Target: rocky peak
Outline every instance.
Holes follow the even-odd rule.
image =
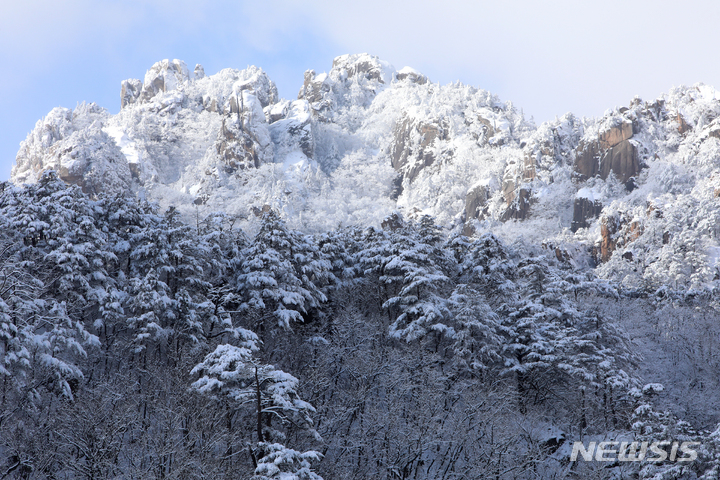
[[[257,90],[256,86],[259,76],[255,75],[249,79],[235,83],[233,87],[233,93],[229,98],[223,111],[221,127],[215,143],[215,149],[219,158],[219,166],[228,174],[233,174],[237,171],[260,166],[261,164],[272,162],[273,158],[273,148],[267,126],[267,122],[261,102],[253,92]]]
[[[127,161],[122,152],[103,130],[103,121],[108,113],[94,105],[80,105],[74,113],[67,109],[56,109],[42,122],[38,122],[36,128],[23,143],[17,157],[17,163],[12,173],[16,181],[35,182],[48,170],[55,170],[59,178],[67,183],[79,185],[85,193],[95,194],[104,191],[120,191],[129,189],[131,177]]]
[[[389,84],[391,80],[394,69],[389,63],[381,60],[377,57],[364,53],[362,54],[347,54],[336,57],[333,61],[330,73],[330,77],[337,81],[344,82],[355,80],[359,83],[371,83],[375,82],[383,84]]]
[[[143,87],[143,94],[146,101],[153,97],[159,92],[165,92],[169,90],[173,90],[183,83],[190,80],[190,75],[185,62],[176,59],[171,61],[167,59],[156,63],[146,72]]]
[[[277,89],[274,83],[261,68],[251,66],[244,70],[225,69],[212,76],[207,77],[201,64],[196,65],[192,74],[182,60],[164,60],[156,63],[147,71],[143,82],[137,79],[129,79],[121,82],[121,108],[134,104],[148,103],[156,98],[158,94],[174,91],[181,92],[180,98],[190,97],[204,109],[214,112],[221,113],[232,108],[230,104],[240,91],[247,91],[255,95],[261,106],[265,107],[278,101]]]
[[[256,97],[262,108],[266,107],[277,102],[279,98],[276,85],[270,78],[265,71],[258,67],[251,66],[246,69],[241,71],[223,71],[235,79],[231,88],[233,93],[237,94],[237,92],[248,91]]]
[[[185,62],[176,59],[171,61],[166,59],[154,64],[146,73],[142,83],[137,79],[129,79],[121,82],[121,109],[131,104],[148,102],[160,92],[164,92],[175,89],[180,85],[190,80],[190,74]]]
[[[298,99],[305,99],[310,103],[316,116],[322,121],[330,121],[337,116],[337,110],[354,106],[367,107],[378,93],[391,83],[395,70],[389,63],[381,60],[376,56],[365,54],[341,55],[334,59],[329,73],[316,74],[314,70],[305,71],[303,86],[298,95]]]
[[[427,77],[416,70],[410,67],[405,67],[398,71],[395,77],[397,81],[402,82],[408,82],[416,84],[421,85],[428,83]]]

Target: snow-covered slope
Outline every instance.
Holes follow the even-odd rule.
[[[458,83],[442,86],[409,67],[398,70],[376,57],[364,54],[337,57],[328,73],[307,72],[296,100],[279,99],[275,85],[261,68],[226,69],[207,77],[199,64],[192,72],[179,60],[157,62],[142,80],[125,80],[121,87],[121,110],[116,116],[93,104],[80,106],[74,111],[56,108],[43,118],[21,146],[12,175],[13,183],[35,182],[46,169],[54,169],[68,182],[80,184],[87,192],[132,191],[193,216],[222,210],[251,223],[265,205],[279,210],[292,226],[313,232],[350,224],[377,224],[394,209],[408,216],[432,214],[442,226],[461,228],[469,235],[491,229],[511,242],[541,245],[559,260],[581,267],[599,265],[600,274],[631,286],[712,288],[720,270],[720,93],[708,86],[678,87],[650,103],[634,98],[627,107],[608,111],[600,118],[577,118],[570,113],[536,127],[519,109],[486,91]]]

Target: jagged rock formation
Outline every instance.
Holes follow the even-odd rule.
[[[632,184],[631,180],[637,176],[640,170],[637,148],[631,141],[633,133],[633,126],[631,122],[622,121],[622,123],[612,126],[601,134],[597,140],[590,143],[580,145],[577,154],[575,168],[581,179],[586,180],[598,175],[604,180],[612,173],[632,190]]]
[[[373,56],[365,54],[357,55],[343,55],[334,59],[329,73],[316,74],[315,70],[307,70],[304,75],[304,83],[298,95],[298,100],[305,100],[310,103],[313,113],[318,119],[328,122],[333,121],[340,122],[345,126],[358,128],[352,118],[341,118],[346,111],[355,107],[367,107],[372,101],[376,94],[392,81],[394,74],[394,68],[389,64]]]
[[[297,100],[279,99],[275,85],[261,68],[226,69],[209,76],[199,64],[191,72],[181,60],[163,60],[150,67],[143,81],[132,79],[121,82],[121,112],[115,116],[92,104],[74,110],[56,109],[40,122],[21,146],[12,175],[13,182],[35,182],[44,170],[55,169],[62,178],[90,192],[127,190],[149,195],[164,206],[174,205],[189,215],[198,209],[223,211],[251,220],[250,213],[266,205],[283,213],[296,227],[310,229],[349,223],[379,223],[396,208],[409,217],[429,213],[442,225],[464,227],[466,232],[480,232],[502,222],[530,222],[523,234],[539,242],[570,234],[587,252],[598,251],[598,260],[610,264],[639,242],[651,242],[654,249],[669,250],[681,236],[670,222],[672,208],[665,206],[663,218],[647,217],[645,201],[668,205],[682,201],[704,206],[710,212],[720,184],[720,94],[705,85],[678,88],[650,103],[635,99],[626,107],[607,112],[601,119],[579,119],[570,114],[536,127],[517,108],[485,91],[459,83],[441,86],[409,67],[398,70],[374,56],[363,54],[336,57],[328,73],[306,72]],[[632,254],[635,265],[649,257],[636,247]],[[634,221],[658,224],[652,229],[631,226]],[[701,248],[710,253],[716,234]],[[707,253],[708,263],[720,257]],[[635,208],[641,213],[626,219]],[[656,240],[648,233],[660,231]]]
[[[484,219],[488,212],[487,207],[487,203],[490,197],[491,187],[489,178],[488,180],[471,188],[466,195],[465,202],[465,217],[466,221],[474,219]]]
[[[597,200],[594,200],[584,197],[575,198],[573,210],[573,221],[571,227],[572,232],[576,232],[581,228],[587,228],[590,226],[592,219],[597,218],[602,211],[603,206],[601,202]]]
[[[628,220],[627,215],[622,214],[617,216],[602,216],[601,224],[600,261],[607,262],[610,258],[613,252],[627,245],[640,237],[643,232],[643,228],[640,220]],[[627,260],[633,260],[632,252],[623,252],[623,258]]]
[[[14,182],[31,182],[37,179],[44,170],[51,169],[55,170],[60,178],[68,183],[80,185],[85,193],[95,193],[105,190],[129,189],[130,185],[130,170],[126,158],[117,146],[102,129],[102,123],[108,116],[107,111],[94,104],[81,104],[73,111],[59,107],[55,108],[42,120],[38,122],[34,130],[22,144],[17,156],[25,161],[20,169],[18,164],[13,171]]]
[[[447,140],[447,125],[443,129],[442,120],[428,123],[418,122],[405,118],[396,125],[393,142],[391,146],[391,162],[393,167],[412,183],[422,169],[432,165],[435,160],[435,154],[436,140]]]

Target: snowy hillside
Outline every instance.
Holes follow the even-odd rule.
[[[121,111],[115,116],[94,103],[52,110],[22,143],[10,183],[0,184],[0,462],[0,478],[377,479],[717,479],[720,474],[720,208],[720,93],[708,86],[679,87],[650,102],[637,99],[598,118],[578,118],[569,113],[538,127],[513,105],[483,90],[458,83],[442,86],[408,66],[399,70],[375,57],[364,54],[337,57],[328,73],[306,72],[297,100],[281,99],[273,82],[261,68],[227,69],[211,76],[178,60],[157,62],[142,79],[121,82]],[[616,462],[577,460],[571,454],[575,441],[621,444]],[[638,446],[645,445],[636,463],[619,458]],[[690,459],[680,442],[698,445]],[[669,452],[646,447],[663,441]]]
[[[122,81],[120,114],[112,115],[94,104],[51,111],[22,144],[11,178],[14,183],[35,182],[46,169],[56,169],[64,181],[81,185],[87,193],[131,190],[158,202],[162,207],[177,206],[187,219],[221,210],[250,223],[263,207],[277,209],[293,227],[312,232],[344,225],[376,225],[395,209],[410,218],[429,213],[443,226],[479,233],[492,229],[507,240],[547,246],[578,266],[601,265],[600,274],[631,287],[665,285],[668,270],[672,286],[707,288],[717,278],[720,253],[716,223],[720,190],[720,93],[708,86],[679,87],[653,101],[632,100],[628,107],[607,111],[602,118],[579,119],[569,114],[538,127],[510,102],[502,102],[489,92],[458,83],[442,86],[409,67],[398,70],[376,57],[365,54],[337,57],[328,73],[307,72],[297,100],[280,99],[272,81],[261,68],[227,69],[208,77],[200,64],[191,72],[181,60],[157,62],[141,80]],[[678,254],[692,244],[692,255]]]

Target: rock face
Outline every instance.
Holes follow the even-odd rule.
[[[141,96],[142,101],[147,102],[160,92],[164,92],[175,89],[181,84],[190,80],[190,75],[185,62],[176,59],[174,60],[165,60],[155,63],[145,75]]]
[[[614,251],[618,250],[640,237],[644,229],[642,224],[637,220],[630,220],[622,214],[611,216],[603,216],[600,221],[601,225],[600,262],[607,262],[610,258]]]
[[[405,117],[396,126],[393,137],[393,142],[390,147],[391,163],[394,169],[400,173],[411,182],[415,179],[422,169],[433,164],[436,159],[435,149],[437,140],[447,140],[447,129],[442,120],[430,123],[415,121]]]
[[[599,140],[600,144],[600,148],[605,149],[611,148],[631,138],[633,134],[633,130],[632,123],[628,122],[624,122],[619,125],[612,127],[601,134]]]
[[[218,134],[215,146],[226,173],[231,174],[235,173],[238,169],[242,170],[253,167],[258,167],[263,163],[271,162],[273,158],[272,142],[267,128],[265,115],[258,99],[249,88],[241,90],[235,95],[230,97],[226,111],[222,118],[222,126]]]
[[[489,184],[482,184],[474,187],[466,194],[465,203],[465,220],[468,221],[474,219],[483,219],[487,212],[486,206],[489,196]]]
[[[124,108],[129,105],[137,102],[140,97],[142,93],[142,89],[143,85],[141,81],[136,79],[129,79],[121,82],[121,108]]]
[[[501,221],[505,221],[513,219],[520,220],[528,218],[530,214],[530,209],[532,201],[532,193],[531,188],[523,187],[518,190],[517,196],[514,196],[512,201],[508,202],[508,207],[500,217]]]
[[[576,232],[581,228],[587,228],[591,225],[587,221],[598,217],[602,211],[603,206],[600,201],[582,197],[575,199],[573,209],[573,220],[571,226],[571,232]]]
[[[610,128],[601,134],[597,140],[587,143],[581,143],[576,153],[575,170],[582,181],[598,175],[605,181],[612,172],[617,177],[619,181],[629,185],[630,179],[636,177],[640,170],[637,148],[632,142],[633,127],[631,122],[624,122],[619,125]]]
[[[636,147],[629,141],[624,141],[610,148],[600,162],[600,175],[603,180],[607,179],[611,172],[615,174],[621,183],[627,183],[640,172],[640,168],[637,151]]]
[[[678,112],[677,116],[678,126],[678,131],[681,135],[687,133],[691,128],[687,123],[683,117]]]
[[[512,219],[522,220],[528,218],[532,201],[532,183],[536,176],[535,161],[532,154],[526,154],[520,161],[516,161],[507,167],[504,174],[501,191],[505,206],[505,209],[500,218],[503,222]]]

